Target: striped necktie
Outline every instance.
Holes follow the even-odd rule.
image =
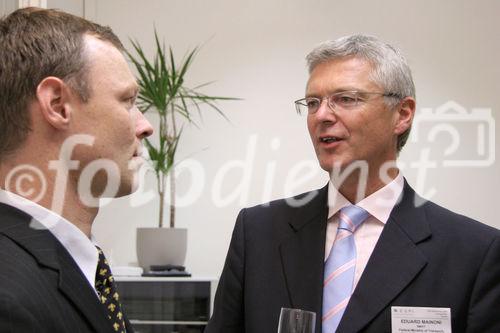
[[[369,215],[363,208],[353,205],[341,208],[339,216],[339,224],[335,240],[327,260],[324,267],[323,306],[323,314],[322,321],[323,333],[334,333],[338,326],[348,303],[353,290],[353,285],[356,261],[356,251],[353,234],[356,229]]]

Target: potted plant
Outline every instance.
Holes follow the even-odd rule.
[[[175,228],[175,168],[177,148],[182,134],[182,124],[193,123],[192,112],[201,112],[203,106],[215,111],[225,118],[223,113],[215,103],[222,100],[234,100],[235,98],[212,96],[201,93],[198,89],[208,84],[203,84],[193,88],[186,87],[185,78],[199,50],[197,47],[188,52],[180,64],[176,63],[171,46],[167,53],[164,45],[160,43],[158,35],[155,29],[155,55],[151,61],[147,58],[140,44],[136,41],[130,40],[136,55],[126,52],[138,73],[139,92],[138,97],[138,107],[141,112],[155,112],[159,118],[159,127],[155,134],[158,139],[158,145],[146,139],[145,143],[156,178],[160,204],[157,228],[138,228],[136,242],[139,265],[146,270],[152,265],[173,265],[184,266],[187,248],[187,229]],[[164,220],[164,209],[167,190],[170,194],[169,215],[170,228],[163,228]]]

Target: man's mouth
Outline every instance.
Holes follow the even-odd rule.
[[[331,136],[320,137],[320,142],[325,143],[331,143],[336,142],[342,140],[342,139],[337,137]]]

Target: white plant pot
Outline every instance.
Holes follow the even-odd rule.
[[[136,246],[137,256],[139,265],[143,268],[145,272],[149,271],[151,265],[177,265],[184,266],[187,249],[187,229],[175,228],[137,228]]]

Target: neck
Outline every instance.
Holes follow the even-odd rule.
[[[98,212],[98,207],[90,207],[82,202],[77,190],[77,182],[67,175],[62,178],[57,171],[49,169],[47,162],[37,164],[32,161],[28,162],[9,158],[9,162],[5,162],[0,165],[0,187],[27,199],[30,200],[36,199],[36,203],[53,212],[61,216],[80,229],[86,236],[90,238],[92,224]],[[19,177],[16,178],[12,171],[15,167],[21,165],[29,165],[33,170],[37,169],[41,173],[37,174],[27,172],[21,175],[22,172],[15,172]],[[28,175],[35,176],[32,178],[25,177]]]
[[[384,177],[380,176],[379,170],[368,170],[368,172],[363,173],[361,170],[357,169],[351,172],[345,177],[337,177],[331,174],[331,180],[333,184],[344,197],[352,203],[355,204],[384,187],[398,176],[399,170],[395,168],[388,170]]]

